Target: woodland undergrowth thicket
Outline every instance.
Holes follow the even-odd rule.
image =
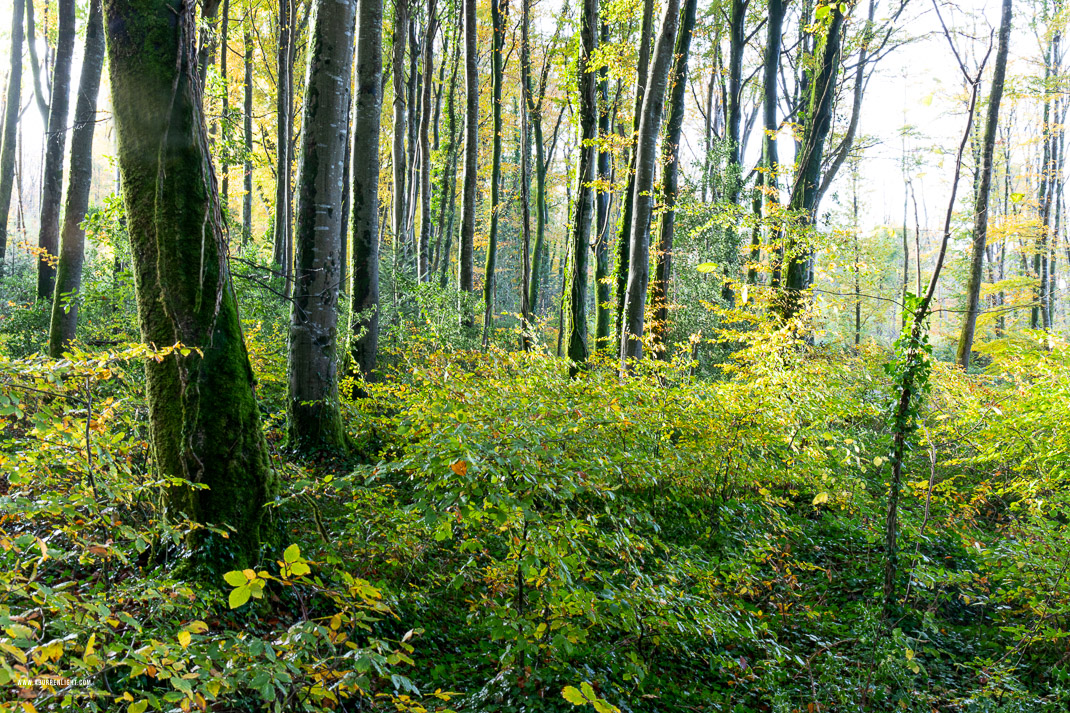
[[[900,516],[900,593],[890,620],[882,618],[883,529],[895,387],[885,367],[896,355],[881,347],[810,346],[755,312],[722,312],[719,366],[696,373],[687,348],[672,362],[650,360],[623,379],[612,357],[596,357],[575,379],[549,349],[461,348],[450,295],[428,287],[384,339],[384,373],[363,398],[343,402],[344,421],[359,457],[294,460],[285,447],[284,335],[268,310],[247,295],[245,329],[269,445],[283,492],[270,506],[271,536],[256,569],[213,572],[206,580],[182,581],[173,573],[188,532],[204,526],[163,510],[167,481],[156,473],[146,431],[143,363],[187,347],[131,344],[119,311],[61,360],[44,359],[22,340],[31,311],[7,311],[0,382],[0,684],[49,679],[0,709],[50,711],[245,710],[562,711],[589,705],[599,711],[1060,711],[1070,703],[1068,481],[1070,352],[1065,344],[1027,333],[984,345],[987,370],[973,375],[936,360],[906,456]]]

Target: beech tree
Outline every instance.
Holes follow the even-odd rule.
[[[245,345],[228,267],[219,198],[209,155],[194,46],[197,6],[180,0],[109,0],[104,4],[110,82],[118,142],[118,156],[131,245],[142,339],[148,344],[181,346],[160,360],[146,361],[149,422],[155,464],[161,475],[172,480],[167,490],[167,514],[232,529],[225,541],[202,529],[194,531],[189,551],[194,564],[227,563],[246,568],[258,560],[262,535],[268,535],[264,507],[277,489],[276,477],[269,463],[254,392],[254,379]]]
[[[344,450],[345,444],[338,399],[337,346],[338,296],[342,259],[342,233],[343,169],[348,148],[346,140],[349,111],[349,90],[353,52],[355,0],[317,0],[308,58],[297,187],[294,282],[289,338],[288,380],[289,445],[304,452],[322,448]]]
[[[90,4],[71,144],[70,169],[55,288],[53,296],[49,336],[49,355],[58,358],[67,344],[74,338],[77,323],[85,248],[85,232],[81,226],[89,205],[89,195],[92,179],[93,142],[97,117],[97,101],[104,56],[104,39],[101,0],[91,0]]]
[[[62,201],[64,169],[70,89],[70,78],[75,36],[75,0],[58,0],[58,30],[56,52],[53,67],[51,100],[49,106],[45,159],[42,177],[42,191],[39,240],[37,295],[39,300],[50,300],[53,294],[59,239],[60,208]]]
[[[21,102],[22,62],[22,47],[24,35],[24,20],[26,0],[14,0],[12,19],[10,65],[5,101],[2,135],[0,135],[0,276],[3,276],[8,240],[7,228],[9,220],[12,191],[14,184],[18,122]]]

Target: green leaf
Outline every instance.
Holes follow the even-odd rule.
[[[306,563],[302,562],[296,562],[291,565],[290,569],[293,574],[297,576],[301,576],[306,575],[310,573],[310,567]]]
[[[144,713],[147,709],[149,702],[146,698],[131,704],[128,708],[128,713]]]
[[[707,263],[702,263],[697,266],[696,269],[699,273],[709,273],[714,272],[717,268],[717,264],[713,262],[705,262]]]
[[[813,505],[816,506],[828,502],[829,498],[828,493],[824,492],[818,494],[813,500]]]
[[[245,604],[250,598],[251,594],[251,590],[249,586],[245,585],[232,590],[229,596],[229,605],[231,609],[235,609]]]
[[[284,561],[288,564],[295,562],[300,556],[300,550],[297,544],[292,544],[284,551]]]
[[[231,571],[224,574],[224,580],[232,586],[237,587],[245,585],[248,581],[246,575],[240,571]]]
[[[588,702],[579,690],[572,686],[566,686],[562,691],[562,696],[569,702],[576,706],[584,705]]]

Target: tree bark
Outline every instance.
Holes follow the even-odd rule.
[[[759,197],[760,205],[769,205],[765,215],[772,213],[772,208],[779,203],[779,161],[776,135],[779,131],[777,74],[779,68],[786,0],[768,0],[767,16],[768,26],[767,42],[763,62],[763,156],[764,172],[761,178],[764,200]],[[748,284],[755,285],[757,281],[760,258],[761,227],[757,226],[753,233],[751,252],[751,266],[748,270]]]
[[[407,89],[405,81],[405,55],[409,22],[409,0],[396,0],[392,46],[393,127],[392,150],[393,184],[392,207],[392,227],[395,251],[401,250],[403,255],[409,240],[407,238],[406,175],[408,168],[406,147],[407,123]]]
[[[147,359],[147,396],[155,465],[162,477],[182,479],[167,487],[167,517],[176,519],[184,514],[198,522],[233,528],[226,540],[202,528],[191,534],[188,549],[191,565],[209,574],[258,562],[262,531],[266,530],[264,506],[274,495],[278,484],[270,466],[254,393],[254,378],[244,343],[235,296],[227,267],[223,228],[214,172],[211,167],[194,50],[195,6],[180,0],[107,0],[105,7],[108,58],[122,182],[133,258],[142,339],[148,344],[184,346],[159,360]]]
[[[679,0],[668,0],[653,58],[648,85],[644,95],[636,152],[633,204],[634,213],[631,228],[628,277],[625,302],[620,354],[622,368],[626,368],[627,359],[641,359],[643,350],[642,342],[649,275],[649,232],[653,206],[654,177],[657,154],[657,141],[661,126],[665,91],[673,54],[679,18]]]
[[[455,200],[457,180],[456,176],[459,152],[458,139],[456,128],[456,83],[460,58],[461,40],[459,34],[454,33],[454,50],[449,88],[447,96],[448,134],[448,174],[444,177],[448,190],[441,191],[438,224],[439,239],[444,244],[436,253],[436,265],[440,272],[439,285],[444,289],[448,282],[448,274],[452,244],[455,213]]]
[[[53,298],[49,338],[49,354],[54,358],[59,358],[67,344],[74,339],[78,318],[79,296],[84,258],[85,234],[81,226],[87,210],[92,179],[92,149],[96,119],[96,109],[105,49],[104,42],[101,0],[90,0],[86,38],[77,99],[71,145],[70,168],[55,292]]]
[[[62,200],[65,154],[69,108],[70,80],[75,34],[75,0],[59,0],[58,37],[53,74],[44,166],[42,177],[42,201],[38,247],[42,251],[38,257],[37,296],[38,300],[51,300],[53,293],[56,269],[55,264],[58,251],[60,224],[60,208]]]
[[[465,71],[466,98],[464,176],[458,262],[458,288],[464,295],[473,292],[473,269],[477,181],[479,92],[477,68],[478,52],[477,45],[476,0],[462,0],[464,13]],[[473,325],[473,316],[462,304],[460,316],[461,325],[468,327]]]
[[[438,25],[435,0],[428,0],[428,18],[423,43],[424,58],[420,124],[419,129],[420,169],[420,228],[417,255],[418,262],[417,277],[419,282],[430,281],[430,249],[432,217],[431,194],[431,146],[430,142],[434,57],[433,44]]]
[[[18,140],[18,122],[21,105],[22,59],[22,47],[24,40],[24,19],[26,0],[14,0],[11,37],[10,67],[6,97],[2,136],[0,136],[0,276],[3,276],[7,247],[7,229],[10,213],[11,198],[14,185],[15,168]]]
[[[675,206],[677,198],[680,150],[685,107],[689,52],[697,11],[697,0],[685,0],[674,54],[675,64],[672,73],[672,91],[670,97],[665,139],[662,148],[663,171],[661,195],[662,211],[660,218],[660,237],[658,249],[655,256],[655,277],[651,292],[651,299],[654,309],[652,325],[652,334],[657,356],[667,361],[669,357],[668,343],[669,309],[669,287],[671,276],[675,220]]]
[[[291,185],[292,95],[292,69],[295,22],[292,4],[295,0],[279,0],[276,97],[277,122],[276,151],[277,155],[275,209],[273,236],[274,240],[274,262],[279,268],[285,280],[284,294],[288,297],[291,291],[292,269]]]
[[[521,259],[522,267],[521,278],[519,282],[521,303],[521,346],[524,351],[531,350],[532,307],[528,285],[531,281],[531,256],[530,175],[531,153],[529,130],[530,107],[533,103],[531,93],[530,20],[530,8],[531,0],[522,0],[521,37],[521,89],[523,96],[520,114],[521,129],[520,134],[521,149],[520,170],[520,194],[522,229]]]
[[[626,185],[621,206],[617,237],[616,296],[616,333],[619,338],[623,335],[624,311],[629,273],[632,223],[633,219],[636,160],[636,140],[643,115],[643,103],[648,81],[650,50],[653,20],[653,0],[644,0],[641,27],[633,119],[629,141],[630,153]]]
[[[353,27],[356,0],[317,0],[316,13],[309,45],[297,186],[294,287],[289,336],[288,381],[288,427],[290,447],[306,454],[319,449],[345,450],[345,436],[339,407],[336,351],[341,249],[343,181],[353,46]]]
[[[997,52],[988,104],[983,142],[980,178],[975,211],[970,269],[967,283],[966,308],[955,360],[964,369],[969,366],[979,307],[985,249],[987,242],[987,227],[989,212],[989,198],[992,175],[996,134],[998,126],[1000,106],[1003,92],[1012,20],[1012,0],[1003,0]]]
[[[790,198],[789,207],[799,218],[798,230],[807,230],[813,226],[817,201],[822,158],[826,140],[831,129],[837,70],[839,64],[844,16],[839,6],[830,6],[828,28],[825,36],[819,65],[812,70],[803,99],[808,107],[800,109],[804,131],[801,152],[797,161],[798,167]],[[799,247],[797,240],[789,234],[785,249],[787,265],[785,280],[786,290],[782,300],[781,313],[786,320],[794,317],[802,307],[802,293],[809,285],[811,252]]]
[[[597,147],[592,145],[597,135],[598,108],[595,74],[588,69],[598,45],[598,0],[584,0],[580,32],[580,53],[577,63],[577,81],[579,100],[578,112],[580,127],[578,150],[577,186],[570,233],[572,260],[569,295],[569,327],[567,354],[570,361],[570,374],[574,376],[589,357],[587,317],[587,293],[589,242],[592,221],[594,190],[592,183],[595,179]]]
[[[228,49],[230,11],[229,6],[230,0],[223,0],[221,8],[219,53],[220,57],[220,73],[224,89],[222,99],[222,115],[225,125],[229,125],[229,112]],[[225,210],[224,215],[229,220],[229,175],[228,150],[224,150],[221,162],[221,200]]]
[[[609,224],[611,193],[611,154],[607,147],[601,147],[597,154],[597,178],[599,183],[595,198],[597,207],[596,214],[594,247],[595,267],[595,349],[607,348],[610,340],[611,317],[614,312],[611,287],[608,283],[609,273]],[[608,68],[604,66],[598,70],[598,138],[607,140],[611,132],[611,122],[608,85]],[[601,24],[601,43],[608,43],[610,38],[608,25],[604,20]]]
[[[351,368],[367,379],[372,379],[376,365],[379,333],[379,155],[380,123],[383,95],[382,42],[383,0],[359,0],[357,23],[357,36],[354,120],[352,128],[351,221],[352,241],[350,347]],[[362,393],[357,389],[355,395]]]
[[[251,31],[252,22],[251,9],[247,8],[248,17],[243,19],[244,78],[243,83],[243,126],[245,155],[243,161],[242,239],[242,248],[246,247],[251,239],[252,233],[252,194],[253,190],[252,175],[253,132],[252,123],[253,99],[253,47]]]
[[[42,88],[41,71],[36,46],[36,34],[34,14],[34,4],[30,2],[25,2],[25,32],[26,46],[29,56],[33,87],[35,101],[43,123],[47,127],[50,102]]]
[[[493,325],[493,313],[495,301],[497,248],[499,217],[501,173],[502,111],[503,56],[506,16],[508,8],[507,0],[491,0],[491,13],[493,38],[491,55],[492,75],[492,119],[493,125],[492,148],[492,161],[490,195],[490,220],[483,289],[484,307],[482,340],[483,346],[487,345]]]

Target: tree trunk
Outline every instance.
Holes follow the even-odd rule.
[[[531,281],[531,257],[530,174],[531,152],[529,129],[529,107],[533,104],[531,92],[530,21],[530,0],[522,0],[521,37],[521,88],[523,99],[520,115],[521,126],[520,194],[522,229],[521,259],[522,267],[521,278],[519,282],[521,303],[521,346],[524,351],[531,350],[532,307],[528,285]]]
[[[352,175],[351,222],[352,232],[350,351],[351,369],[371,380],[376,366],[379,330],[379,198],[378,193],[380,164],[379,157],[380,119],[383,98],[382,61],[383,0],[359,0],[358,8],[354,120],[352,128]]]
[[[964,369],[969,366],[979,307],[984,255],[987,242],[987,227],[989,212],[989,201],[996,134],[998,126],[1000,104],[1003,92],[1012,18],[1012,0],[1003,0],[997,52],[987,112],[982,149],[981,172],[975,212],[972,249],[966,296],[966,311],[957,349],[956,361]]]
[[[477,182],[479,92],[477,68],[478,52],[477,45],[476,0],[462,0],[464,13],[465,75],[466,101],[464,175],[459,251],[458,286],[463,295],[473,292],[473,263]],[[460,317],[462,326],[473,326],[473,316],[462,306]]]
[[[677,198],[680,150],[685,107],[689,52],[697,11],[697,0],[685,0],[674,53],[675,63],[672,73],[672,91],[670,97],[665,139],[662,148],[663,171],[661,195],[662,211],[660,218],[660,241],[655,257],[655,277],[651,292],[651,299],[654,309],[652,325],[652,336],[656,348],[655,353],[664,360],[668,360],[669,287],[671,275],[675,220],[675,206]]]
[[[633,195],[633,215],[630,240],[629,267],[621,342],[620,356],[623,369],[627,359],[638,359],[642,357],[642,342],[649,275],[649,231],[653,207],[653,186],[657,155],[657,141],[661,126],[663,105],[668,75],[672,61],[679,17],[679,0],[668,0],[654,53],[648,86],[644,96],[636,149],[635,180]]]
[[[22,57],[22,47],[24,40],[23,24],[26,0],[14,0],[11,37],[10,66],[3,123],[3,132],[0,138],[0,276],[3,276],[7,246],[7,228],[9,220],[12,190],[14,186],[15,168],[18,140],[18,122],[21,105]]]
[[[58,251],[66,140],[69,108],[70,80],[75,34],[75,0],[58,0],[59,16],[57,46],[53,74],[44,166],[42,177],[42,201],[38,247],[42,251],[38,257],[37,299],[50,301],[53,293],[56,269],[55,262]]]
[[[167,491],[167,517],[177,519],[184,513],[195,521],[233,528],[225,540],[201,528],[189,537],[190,564],[216,576],[225,569],[251,567],[259,558],[265,504],[273,497],[278,485],[269,463],[254,393],[254,377],[244,343],[235,296],[227,269],[223,229],[214,172],[211,167],[193,47],[196,6],[179,0],[108,0],[105,5],[108,57],[122,181],[133,258],[142,340],[160,346],[182,344],[182,349],[146,364],[149,417],[155,465],[161,476],[206,486],[205,490],[176,482]]]
[[[760,205],[769,204],[769,208],[765,211],[767,216],[774,212],[773,207],[779,204],[779,164],[777,140],[776,136],[779,130],[777,76],[779,68],[786,0],[768,0],[768,26],[767,43],[763,61],[763,156],[764,172],[761,179],[763,185],[764,201],[759,197]],[[761,230],[759,226],[754,232],[752,242],[751,267],[748,271],[748,283],[752,285],[757,283],[760,248]]]
[[[417,250],[418,269],[417,276],[419,282],[430,281],[430,262],[431,218],[432,213],[431,198],[431,156],[430,133],[431,127],[434,57],[433,44],[438,25],[435,0],[429,0],[427,24],[423,43],[424,57],[421,115],[419,131],[420,163],[420,221],[419,244]]]
[[[221,10],[220,22],[221,26],[219,50],[220,58],[220,73],[224,89],[222,99],[222,114],[225,125],[229,125],[229,96],[228,65],[229,11],[229,0],[223,0]],[[229,175],[228,150],[224,150],[221,162],[221,200],[225,210],[224,215],[229,221]]]
[[[96,118],[97,101],[104,55],[104,42],[101,0],[91,0],[71,144],[70,169],[55,293],[53,299],[49,339],[49,354],[54,358],[59,358],[67,344],[74,339],[78,316],[79,296],[84,258],[85,233],[81,226],[87,210],[92,179],[92,148]]]
[[[807,92],[803,96],[808,108],[802,112],[801,122],[805,128],[800,156],[797,161],[798,167],[788,207],[799,217],[798,230],[807,230],[813,227],[819,185],[820,171],[825,143],[831,128],[837,69],[839,64],[844,15],[838,6],[830,6],[829,22],[819,65],[811,71],[812,77],[807,83]],[[789,234],[785,250],[787,263],[786,290],[781,307],[782,316],[786,319],[796,316],[802,306],[802,291],[809,287],[810,267],[810,252],[799,248],[796,239]]]
[[[42,88],[41,70],[36,47],[36,32],[34,14],[34,4],[30,2],[25,2],[25,29],[26,47],[29,57],[35,101],[43,123],[47,127],[50,102]],[[46,18],[48,7],[46,4]],[[46,57],[47,55],[47,41],[46,43]]]
[[[279,0],[277,68],[277,122],[276,151],[277,155],[274,230],[274,262],[279,268],[285,280],[284,295],[290,296],[292,273],[291,182],[292,91],[292,68],[295,21],[292,4],[295,0]]]
[[[444,289],[448,282],[448,273],[452,243],[455,211],[456,177],[459,149],[456,128],[456,83],[460,56],[461,38],[455,31],[454,38],[454,50],[449,88],[447,96],[448,134],[448,173],[444,177],[448,190],[440,193],[440,203],[438,223],[439,240],[443,242],[442,247],[436,251],[436,265],[440,271],[440,287]]]
[[[652,35],[653,13],[653,0],[644,0],[642,17],[633,120],[629,141],[630,153],[626,186],[624,191],[617,234],[616,298],[616,335],[622,339],[624,320],[624,309],[629,275],[632,223],[633,219],[636,160],[636,140],[643,115],[643,103],[648,81],[650,49]]]
[[[493,124],[492,147],[492,161],[490,195],[490,220],[483,289],[484,307],[482,341],[483,347],[487,345],[493,325],[493,313],[495,301],[497,245],[499,218],[501,171],[501,160],[503,57],[506,14],[508,9],[507,0],[491,0],[491,13],[493,38],[491,54],[492,74],[492,120]]]
[[[598,189],[595,195],[597,209],[596,214],[594,246],[595,268],[595,349],[601,349],[609,347],[611,316],[614,312],[612,302],[612,290],[608,283],[609,273],[609,225],[611,194],[611,151],[603,147],[597,152],[597,171]],[[608,86],[608,68],[604,66],[598,70],[598,138],[607,140],[611,132],[611,121]],[[610,38],[608,25],[604,20],[601,24],[601,43],[608,43]]]
[[[252,22],[251,9],[245,11],[251,15],[243,19],[244,77],[243,86],[243,126],[245,155],[243,161],[242,241],[242,248],[247,247],[252,235],[252,194],[253,190],[252,175],[253,132],[252,123],[253,99],[253,47],[251,31]]]
[[[305,453],[320,449],[345,450],[345,437],[339,408],[336,351],[341,248],[341,210],[346,144],[353,38],[355,0],[317,0],[312,34],[309,45],[298,174],[293,305],[291,312],[288,364],[288,425],[290,447]]]
[[[592,219],[595,177],[597,148],[592,144],[597,135],[598,105],[594,72],[588,70],[598,43],[598,0],[584,0],[580,32],[581,47],[576,69],[579,101],[578,112],[581,133],[578,149],[577,187],[570,236],[572,259],[569,300],[569,329],[567,355],[571,363],[570,374],[574,376],[589,356],[587,317],[587,290],[589,243]]]
[[[405,141],[407,133],[407,89],[405,81],[405,55],[409,22],[409,0],[397,0],[395,4],[395,13],[392,46],[393,127],[392,150],[393,193],[392,198],[392,226],[395,250],[401,250],[404,255],[408,242],[407,235],[406,180],[408,167]]]

